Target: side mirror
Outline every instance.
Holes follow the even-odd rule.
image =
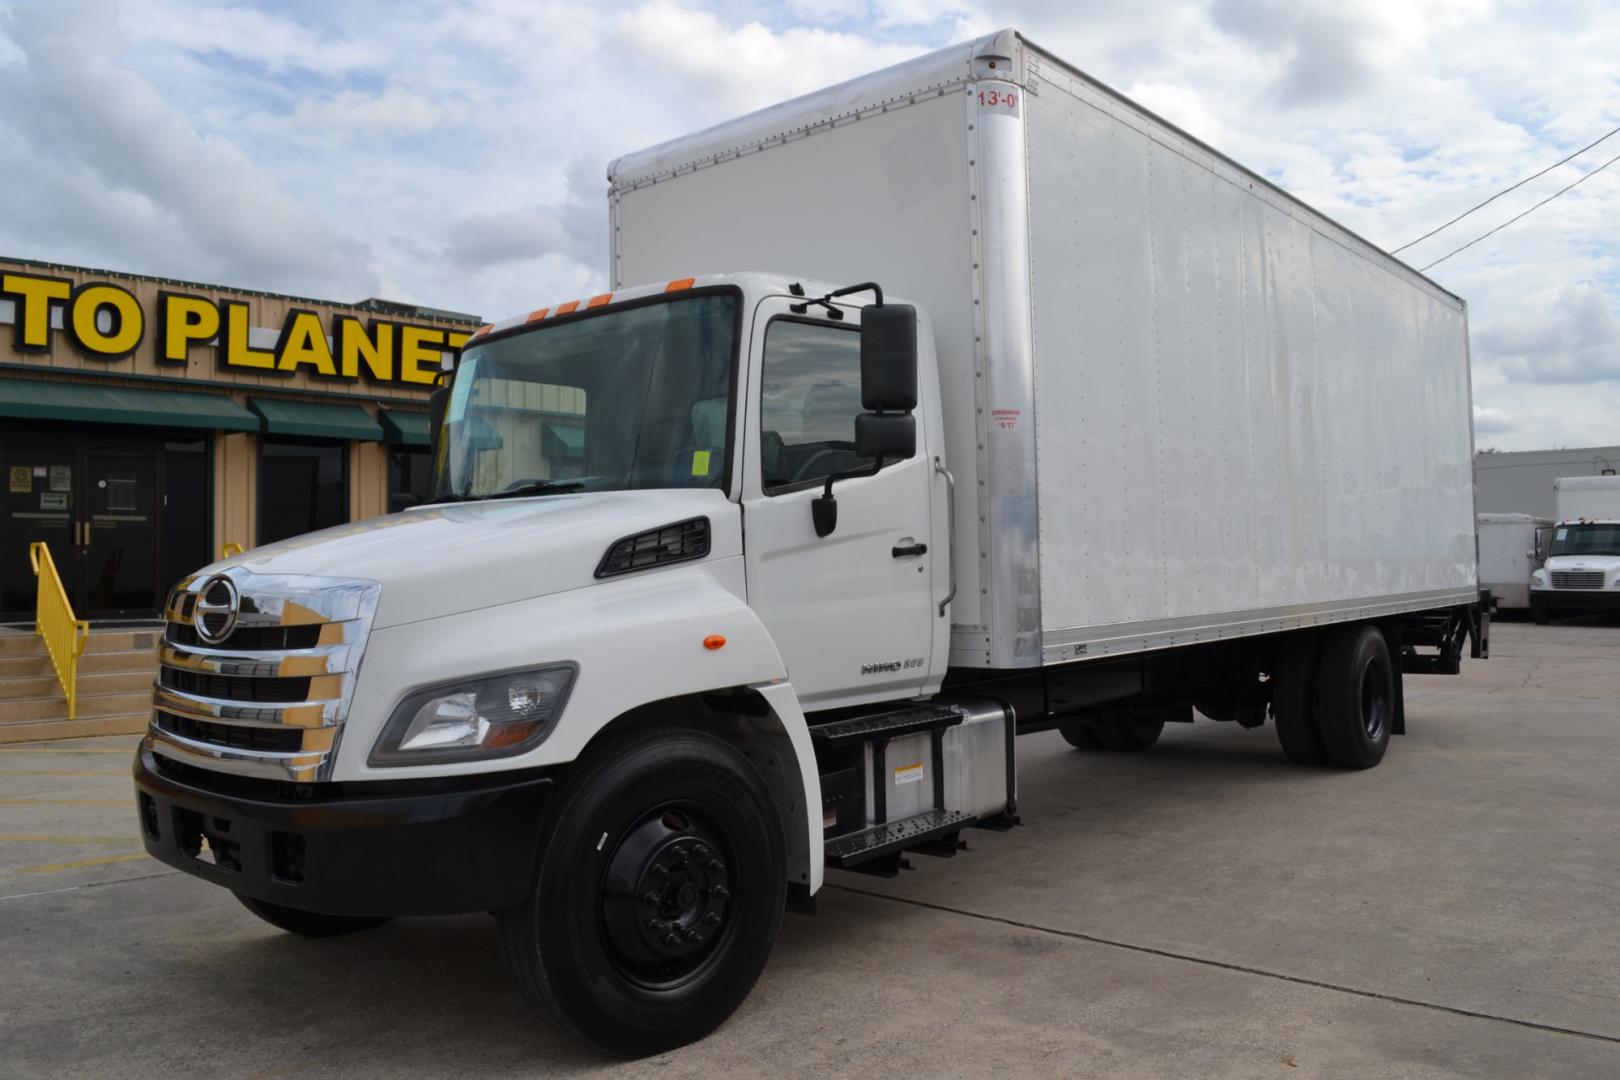
[[[918,398],[918,357],[915,307],[895,303],[863,306],[860,347],[862,408],[870,412],[909,412],[916,407]]]

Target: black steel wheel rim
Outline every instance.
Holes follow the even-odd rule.
[[[692,978],[721,952],[735,924],[737,870],[731,843],[711,814],[698,804],[683,801],[663,804],[641,815],[613,842],[603,874],[600,905],[603,935],[608,954],[620,975],[647,989],[670,989]]]
[[[1387,727],[1391,705],[1387,678],[1382,664],[1376,659],[1369,662],[1364,670],[1361,689],[1361,716],[1364,730],[1369,741],[1377,742],[1383,735]]]

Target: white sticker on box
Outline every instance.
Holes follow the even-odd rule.
[[[897,786],[924,780],[924,764],[919,762],[894,768],[894,783]]]

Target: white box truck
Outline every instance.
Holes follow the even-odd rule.
[[[395,916],[495,911],[509,967],[526,997],[568,1031],[618,1054],[647,1054],[703,1036],[734,1010],[762,971],[784,908],[809,909],[827,866],[894,874],[907,852],[954,855],[962,830],[1017,822],[1016,734],[1055,729],[1082,751],[1141,751],[1194,710],[1250,728],[1270,717],[1290,759],[1355,769],[1376,765],[1403,724],[1402,673],[1457,671],[1463,652],[1483,655],[1488,622],[1477,593],[1466,316],[1463,301],[1196,140],[1006,30],[619,160],[611,167],[612,292],[520,313],[474,334],[436,402],[433,502],[396,515],[280,542],[203,568],[171,593],[152,723],[135,765],[141,823],[153,856],[230,890],[275,926],[314,936],[363,929]]]
[[[1582,615],[1620,612],[1620,475],[1562,477],[1554,480],[1556,520],[1543,566],[1531,575],[1530,604],[1534,622],[1545,624],[1558,615]]]
[[[1476,517],[1479,554],[1479,583],[1490,595],[1493,612],[1528,611],[1531,573],[1542,565],[1551,536],[1553,520],[1520,513],[1478,513]]]

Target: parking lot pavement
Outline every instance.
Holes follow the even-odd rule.
[[[1620,626],[1498,624],[1489,663],[1465,662],[1463,677],[1408,679],[1409,730],[1378,769],[1358,774],[1298,769],[1283,762],[1269,728],[1247,732],[1205,722],[1171,731],[1142,756],[1077,754],[1052,733],[1020,740],[1022,828],[969,834],[970,850],[949,861],[914,857],[915,869],[891,881],[833,873],[816,918],[788,917],[769,969],[742,1011],[706,1042],[649,1061],[617,1065],[579,1048],[528,1015],[504,980],[489,917],[399,921],[372,933],[324,941],[294,939],[258,922],[222,892],[138,856],[127,775],[130,740],[90,740],[0,751],[0,1076],[511,1076],[604,1071],[631,1076],[1086,1076],[1620,1076],[1620,784]]]

